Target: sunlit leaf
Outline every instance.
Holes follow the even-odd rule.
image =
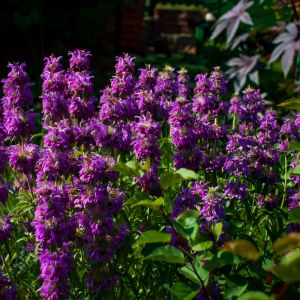
[[[289,99],[277,105],[279,106],[286,109],[290,109],[300,111],[300,99],[298,98],[293,98]]]
[[[161,176],[160,180],[160,184],[162,188],[166,189],[183,181],[188,180],[194,179],[198,179],[200,177],[193,171],[188,169],[182,168],[173,173],[169,173],[162,176]]]
[[[216,241],[218,241],[221,234],[222,234],[223,225],[220,221],[220,223],[214,224],[212,228],[212,232],[214,237]]]
[[[287,282],[290,283],[300,281],[300,250],[294,250],[283,257],[279,264],[275,266],[272,268],[272,272],[282,280]]]
[[[194,299],[194,297],[198,295],[199,291],[200,290],[194,290],[189,286],[182,282],[177,282],[172,286],[171,290],[172,298],[170,299],[175,300],[190,300]]]
[[[233,241],[229,241],[224,244],[220,249],[224,251],[230,252],[231,254],[236,255],[253,260],[258,260],[260,256],[260,254],[255,245],[251,242],[247,240],[235,240]]]
[[[213,246],[213,242],[211,241],[204,241],[206,242],[202,242],[197,244],[192,247],[192,250],[195,251],[203,251],[209,249]]]
[[[138,239],[135,244],[135,246],[143,244],[152,243],[167,243],[171,241],[171,234],[169,233],[165,233],[158,231],[154,230],[151,230],[144,232]]]
[[[288,217],[287,224],[293,223],[300,222],[300,208],[298,208],[289,212]]]
[[[256,291],[250,291],[246,293],[239,297],[238,300],[269,300],[269,296],[262,292]]]
[[[164,198],[160,198],[162,197],[155,199],[154,201],[150,200],[146,199],[148,200],[143,200],[136,203],[132,205],[132,207],[141,206],[143,206],[153,208],[160,208],[158,207],[163,206],[164,202]]]
[[[287,253],[289,251],[300,247],[300,233],[292,233],[288,234],[282,238],[279,239],[274,242],[273,247],[276,253],[279,254]]]
[[[179,250],[173,246],[169,245],[165,246],[164,246],[156,248],[152,253],[144,258],[146,260],[154,260],[163,261],[169,263],[180,264],[184,264],[185,260],[184,258],[184,254]]]

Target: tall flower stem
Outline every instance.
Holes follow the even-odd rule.
[[[284,203],[286,199],[287,187],[287,154],[285,154],[284,161],[284,170],[285,174],[284,175],[284,189],[282,201],[280,208],[283,208]]]

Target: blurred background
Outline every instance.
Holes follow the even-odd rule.
[[[5,77],[7,70],[6,66],[8,62],[17,61],[25,61],[31,78],[35,82],[38,90],[40,76],[43,66],[43,58],[53,53],[58,56],[63,55],[67,64],[67,51],[79,48],[89,49],[92,53],[92,70],[95,76],[95,86],[99,89],[109,83],[115,61],[115,56],[127,52],[136,57],[137,66],[142,66],[149,63],[160,68],[167,64],[177,67],[185,66],[189,72],[192,79],[197,73],[207,71],[218,65],[225,69],[226,62],[233,56],[224,41],[209,40],[215,21],[238,1],[220,0],[77,0],[0,0],[0,33],[1,39],[0,54],[0,76]],[[282,91],[278,85],[279,81],[285,80],[280,69],[275,66],[272,70],[272,76],[266,76],[261,82],[261,87],[267,91],[270,97],[276,97],[279,101],[287,97],[287,90]],[[272,43],[266,40],[266,47]]]

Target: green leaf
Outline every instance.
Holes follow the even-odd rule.
[[[142,166],[141,168],[144,172],[148,172],[149,169],[151,165],[151,161],[149,157],[148,157],[145,162]]]
[[[256,291],[250,291],[246,293],[239,297],[238,300],[269,300],[269,296],[262,292]]]
[[[172,286],[171,290],[172,298],[170,299],[175,300],[190,300],[194,299],[194,297],[198,295],[199,291],[200,290],[194,290],[189,286],[185,284],[182,282],[177,282]]]
[[[300,175],[300,164],[298,165],[294,168],[291,170],[291,174],[298,175]]]
[[[298,98],[291,98],[283,102],[278,105],[279,106],[286,109],[290,109],[299,111],[300,109],[300,99]]]
[[[202,242],[197,244],[192,247],[192,250],[195,251],[203,251],[209,249],[213,246],[213,242],[211,241],[204,241],[206,242]]]
[[[222,251],[226,251],[232,253],[230,254],[241,256],[241,257],[256,261],[257,260],[259,259],[260,255],[260,254],[255,245],[251,242],[247,240],[235,240],[233,241],[229,241],[224,244],[221,248]]]
[[[213,225],[212,229],[212,233],[216,241],[218,241],[221,234],[222,233],[223,225],[222,223],[218,223],[214,225]]]
[[[300,250],[294,250],[283,257],[280,263],[272,268],[272,272],[278,277],[282,280],[287,282],[290,283],[300,281]]]
[[[181,175],[174,173],[170,173],[168,174],[162,175],[160,179],[160,184],[163,189],[166,189],[183,181],[184,180]]]
[[[289,151],[293,151],[295,150],[299,151],[300,149],[300,142],[298,141],[291,141],[289,144]]]
[[[192,217],[196,218],[200,217],[200,215],[199,211],[193,210],[187,210],[183,212],[177,217],[177,220],[185,220],[183,219],[188,218]]]
[[[197,41],[201,42],[203,40],[204,32],[204,31],[201,26],[197,26],[195,29],[195,37]]]
[[[201,285],[201,283],[197,275],[196,274],[194,269],[196,269],[197,273],[202,280],[203,281],[205,282],[209,277],[209,271],[203,268],[203,264],[202,259],[203,258],[197,257],[194,262],[194,267],[189,263],[187,264],[178,271],[181,273],[187,278],[196,284]]]
[[[197,179],[200,177],[192,170],[190,170],[185,168],[182,168],[178,169],[175,173],[175,174],[179,174],[184,180]]]
[[[131,160],[125,163],[125,165],[129,167],[131,169],[135,171],[137,171],[139,169],[139,165],[137,161],[135,160]]]
[[[282,238],[279,239],[274,242],[273,247],[276,253],[280,255],[286,253],[291,250],[300,247],[300,233],[292,233],[288,234]]]
[[[188,180],[194,179],[198,179],[200,177],[193,171],[188,169],[182,168],[173,173],[169,173],[161,176],[160,180],[160,184],[163,189],[166,189],[183,181]]]
[[[298,208],[294,210],[289,212],[288,217],[287,224],[293,223],[300,222],[300,208]]]
[[[194,269],[192,268],[191,264],[187,264],[187,265],[179,269],[179,272],[185,276],[188,279],[194,283],[198,285],[201,285],[201,283],[199,279],[195,273]]]
[[[169,243],[171,240],[171,234],[169,233],[165,233],[158,231],[154,230],[151,230],[144,232],[138,239],[134,245],[136,246],[141,244],[156,243]]]
[[[163,261],[169,263],[180,264],[184,264],[185,260],[184,258],[184,254],[179,250],[173,246],[169,245],[165,245],[167,246],[162,246],[155,249],[152,253],[143,259],[148,260],[154,260]]]
[[[160,207],[161,206],[163,206],[164,202],[164,198],[160,197],[154,200],[155,201],[150,200],[146,199],[148,200],[143,200],[136,203],[132,205],[132,207],[141,206],[150,207],[148,208],[156,209]]]
[[[131,168],[125,164],[121,162],[118,162],[118,163],[108,169],[107,171],[115,171],[120,173],[121,174],[131,176],[135,176],[136,174],[135,170]]]
[[[124,204],[128,205],[132,205],[138,202],[138,201],[147,200],[151,200],[150,196],[148,194],[141,192],[135,192],[135,194],[133,196],[126,200]]]
[[[215,255],[203,265],[204,269],[208,270],[209,271],[213,271],[213,270],[221,268],[228,265],[232,265],[234,262],[234,257],[229,253],[224,252],[220,252],[216,255]]]
[[[226,299],[229,298],[229,299],[233,297],[237,297],[243,294],[246,290],[248,286],[248,283],[242,284],[239,282],[237,283],[228,279],[226,281],[226,287],[225,291]]]
[[[196,213],[198,212],[192,211],[187,211],[182,214],[178,216],[177,220],[174,222],[174,226],[177,232],[183,236],[185,238],[192,242],[195,241],[195,237],[196,238],[199,231],[199,225],[198,220],[199,214]]]

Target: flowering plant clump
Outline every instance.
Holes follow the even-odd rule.
[[[218,66],[210,73],[198,74],[193,82],[185,69],[177,70],[169,66],[159,70],[150,66],[137,70],[132,56],[117,57],[115,72],[108,87],[102,90],[99,101],[95,96],[90,63],[91,53],[84,50],[69,51],[69,66],[64,68],[63,58],[52,55],[46,58],[42,77],[42,110],[39,114],[30,109],[34,102],[31,92],[31,83],[24,64],[9,64],[11,71],[3,81],[3,90],[0,129],[0,242],[0,253],[2,260],[0,267],[0,299],[7,299],[203,299],[297,299],[300,295],[300,168],[300,121],[300,114],[294,119],[279,119],[273,109],[267,109],[260,91],[249,87],[239,94],[228,95],[226,79]],[[237,11],[234,21],[225,21],[231,26],[252,21],[248,15]],[[43,125],[41,132],[36,132],[35,120]]]

